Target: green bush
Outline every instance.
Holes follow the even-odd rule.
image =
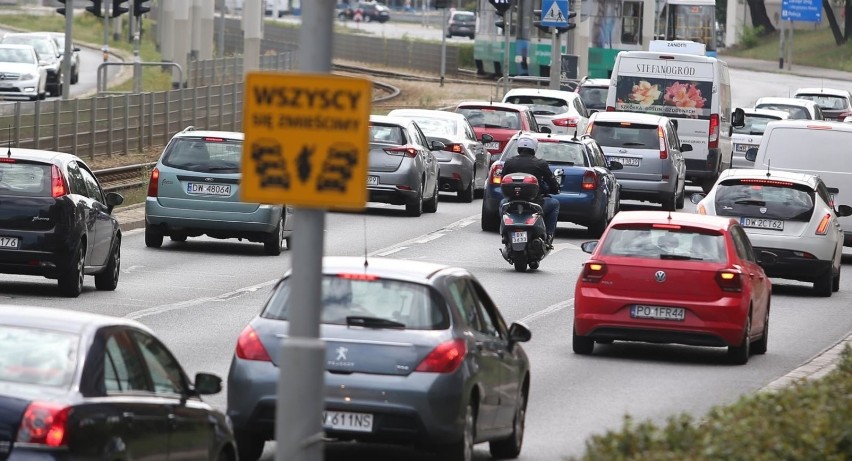
[[[760,42],[760,38],[763,34],[763,26],[753,27],[749,27],[747,26],[743,28],[740,43],[741,47],[745,49],[750,49],[756,47]]]
[[[459,44],[458,46],[459,52],[458,68],[462,69],[466,69],[475,70],[474,51],[474,44]]]
[[[820,380],[798,381],[791,386],[775,392],[763,392],[743,397],[735,404],[713,408],[702,420],[694,420],[691,416],[683,414],[669,418],[663,428],[649,421],[639,422],[626,415],[623,430],[592,437],[586,444],[586,453],[573,461],[718,461],[846,461],[852,459],[852,350],[848,345],[842,353],[838,367]]]

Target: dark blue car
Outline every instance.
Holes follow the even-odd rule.
[[[560,202],[559,222],[569,222],[588,227],[591,234],[595,237],[600,236],[613,216],[618,212],[620,205],[620,186],[611,170],[622,169],[621,163],[607,161],[600,147],[595,140],[588,136],[577,138],[570,135],[555,135],[544,133],[527,133],[538,140],[537,157],[546,160],[561,186],[559,193],[549,193]],[[492,165],[484,193],[481,220],[482,230],[496,232],[500,229],[499,204],[503,197],[500,187],[503,165],[505,161],[517,155],[516,142],[519,134],[515,134],[510,140],[497,161]]]

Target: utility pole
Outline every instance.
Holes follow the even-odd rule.
[[[103,62],[108,62],[109,58],[109,40],[110,18],[110,2],[110,0],[103,1],[104,41],[104,44],[102,49],[103,57]]]
[[[440,77],[440,86],[443,87],[444,83],[446,67],[446,43],[448,23],[447,12],[447,8],[442,8],[442,37],[441,54]]]
[[[561,46],[558,33],[556,27],[552,27],[551,30],[552,37],[550,74],[549,89],[560,90],[561,74]]]
[[[225,53],[224,51],[225,45],[225,24],[226,20],[225,13],[225,0],[220,0],[220,22],[219,29],[217,33],[218,38],[217,47],[217,57],[219,58],[224,57]]]
[[[244,73],[252,70],[256,70],[260,69],[260,49],[262,36],[261,23],[263,16],[262,6],[260,0],[245,0],[243,7],[244,35],[243,65]],[[301,31],[307,27],[303,15]]]
[[[510,55],[509,49],[511,29],[512,29],[512,9],[511,7],[504,13],[504,37],[503,82],[503,96],[509,91],[509,77]]]
[[[72,2],[68,2],[65,13],[65,40],[63,53],[62,70],[63,79],[62,84],[63,89],[61,97],[64,100],[70,99],[71,77],[71,62],[73,50],[72,36],[73,18],[73,7]]]

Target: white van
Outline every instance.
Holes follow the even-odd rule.
[[[650,113],[664,115],[677,122],[677,131],[681,142],[692,146],[692,151],[684,153],[687,179],[700,186],[706,193],[710,190],[721,172],[730,167],[732,160],[732,146],[730,134],[731,98],[728,67],[725,62],[712,57],[678,53],[646,51],[623,51],[617,55],[608,93],[606,110]]]
[[[841,205],[852,205],[852,163],[845,150],[852,145],[852,124],[837,122],[806,120],[785,120],[768,122],[759,147],[750,149],[746,153],[746,159],[755,161],[754,168],[769,170],[783,170],[818,175],[829,189],[834,207]],[[844,232],[844,246],[852,246],[852,216],[838,218]]]

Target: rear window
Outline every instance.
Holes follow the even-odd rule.
[[[746,114],[744,120],[744,126],[739,128],[735,127],[733,129],[733,133],[752,135],[762,135],[764,132],[768,123],[772,121],[779,120],[778,118],[772,116],[760,115],[752,115]]]
[[[472,13],[454,13],[452,17],[452,22],[463,23],[475,23],[475,15]]]
[[[647,225],[638,227],[634,226],[615,227],[611,228],[602,244],[601,255],[662,259],[677,259],[713,262],[726,262],[725,239],[723,234],[709,230],[677,226],[673,228],[658,228]]]
[[[40,197],[48,197],[52,196],[51,185],[51,169],[52,165],[37,163],[21,162],[16,161],[12,162],[5,161],[0,163],[0,195],[13,196]]]
[[[370,126],[370,143],[376,143],[402,145],[406,144],[406,139],[400,126],[396,125],[388,125],[374,124]]]
[[[552,163],[571,163],[577,166],[587,166],[582,144],[573,142],[548,142],[539,140],[538,147],[536,151],[536,157],[540,158]],[[505,161],[518,155],[517,148],[517,137],[509,142],[509,144],[503,153],[500,160]]]
[[[591,87],[581,86],[578,92],[580,97],[585,105],[589,109],[605,109],[608,92],[608,87],[601,88],[599,87]]]
[[[715,201],[716,214],[722,216],[732,216],[737,217],[744,216],[809,222],[814,209],[814,191],[807,186],[783,181],[756,179],[737,179],[724,181],[716,186]]]
[[[463,114],[468,120],[473,127],[490,128],[501,128],[517,130],[521,130],[521,124],[519,114],[517,111],[499,109],[497,108],[458,108],[457,112]]]
[[[633,148],[658,149],[660,145],[657,125],[650,125],[636,124],[625,122],[594,122],[590,134],[601,146]]]
[[[456,132],[457,125],[456,121],[429,117],[411,117],[417,124],[425,135],[430,136],[445,136],[454,135]]]
[[[516,95],[506,98],[504,102],[522,105],[529,106],[534,115],[555,115],[569,112],[569,103],[565,99],[537,96]]]
[[[0,382],[18,383],[59,387],[66,387],[70,385],[76,364],[77,350],[79,340],[77,335],[43,329],[0,325]]]
[[[828,110],[844,110],[850,108],[847,99],[843,97],[823,94],[798,94],[794,97],[798,99],[803,99],[815,102],[821,109]]]
[[[807,109],[801,106],[781,104],[760,104],[755,106],[755,108],[760,109],[766,109],[783,111],[789,113],[791,119],[812,119]]]
[[[210,137],[180,137],[174,139],[167,148],[162,161],[164,165],[189,171],[209,173],[239,173],[242,155],[242,141],[238,140]]]
[[[395,322],[403,325],[405,329],[420,330],[430,330],[445,329],[449,327],[449,319],[446,305],[435,291],[427,286],[409,282],[380,278],[358,274],[341,274],[337,275],[324,275],[322,282],[322,301],[321,324],[347,325],[347,317],[363,317],[371,320],[376,325],[386,322],[390,325]],[[287,320],[291,304],[289,279],[285,279],[278,285],[267,303],[261,316],[265,318],[280,320]]]

